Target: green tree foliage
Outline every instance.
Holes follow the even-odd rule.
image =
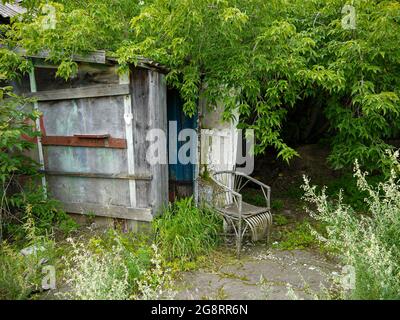
[[[27,104],[27,100],[19,97],[11,93],[12,88],[8,87],[0,88],[0,100],[1,104],[0,113],[0,182],[4,185],[10,184],[10,180],[15,176],[22,175],[31,175],[35,173],[37,168],[35,162],[22,153],[33,148],[34,144],[26,139],[21,139],[21,137],[32,138],[37,137],[38,133],[34,129],[34,121],[38,118],[39,114],[37,111],[27,112],[21,110]]]
[[[242,126],[255,129],[258,154],[271,145],[285,161],[297,154],[282,138],[282,125],[289,111],[303,106],[305,101],[322,109],[330,124],[332,150],[330,161],[335,168],[350,166],[356,157],[364,165],[377,168],[384,157],[384,150],[390,147],[385,141],[398,135],[399,127],[399,27],[400,5],[398,1],[376,1],[355,0],[356,29],[345,29],[342,24],[344,0],[269,0],[151,0],[139,1],[117,0],[105,2],[98,0],[81,1],[75,0],[50,2],[56,10],[56,24],[54,29],[42,28],[49,15],[43,6],[47,1],[29,0],[24,2],[29,10],[21,21],[16,21],[5,32],[9,40],[2,40],[9,48],[19,45],[33,52],[43,49],[50,50],[50,60],[60,63],[59,75],[67,78],[77,70],[71,58],[73,53],[82,53],[96,49],[106,49],[117,56],[122,67],[135,62],[139,56],[149,57],[167,65],[171,71],[168,76],[169,83],[178,89],[185,100],[185,112],[194,114],[199,97],[206,97],[212,106],[219,100],[225,107],[225,118],[233,117],[238,108]]]
[[[10,235],[15,239],[21,239],[27,234],[20,222],[25,222],[28,216],[27,212],[31,214],[39,230],[47,233],[55,225],[64,232],[69,232],[76,228],[76,224],[60,209],[60,204],[55,200],[46,198],[44,190],[33,184],[39,174],[38,170],[39,165],[27,155],[36,145],[31,141],[41,135],[35,128],[35,122],[41,114],[32,108],[32,100],[20,97],[12,93],[12,87],[0,87],[0,94],[0,242]],[[31,178],[32,186],[22,187],[22,181]]]

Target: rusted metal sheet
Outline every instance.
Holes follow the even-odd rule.
[[[126,149],[127,147],[126,139],[112,138],[113,137],[103,138],[80,137],[78,136],[42,136],[42,145],[51,146],[65,146],[84,147],[101,148],[105,148]]]

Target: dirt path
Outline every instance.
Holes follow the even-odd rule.
[[[281,251],[259,246],[250,249],[239,261],[232,259],[225,265],[216,270],[202,270],[184,273],[181,280],[177,284],[178,291],[176,299],[250,299],[254,300],[265,299],[269,300],[284,299],[314,299],[314,295],[321,291],[321,285],[326,288],[330,288],[332,275],[338,272],[338,266],[312,250],[301,250]]]

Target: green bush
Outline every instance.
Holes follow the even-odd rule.
[[[339,178],[332,181],[327,184],[327,192],[326,190],[328,196],[337,196],[340,191],[344,202],[348,204],[357,211],[363,211],[368,210],[368,207],[364,200],[368,196],[367,192],[358,188],[356,180],[351,173],[345,173]],[[368,182],[371,186],[375,186],[384,179],[382,175],[375,176],[367,176],[366,178]]]
[[[128,279],[128,271],[120,253],[120,248],[114,246],[113,251],[95,252],[82,243],[78,243],[70,239],[70,244],[72,249],[71,258],[64,258],[65,268],[64,277],[65,281],[68,285],[68,291],[58,293],[58,296],[64,299],[81,300],[125,300],[129,298],[130,293]]]
[[[25,240],[24,246],[29,246],[35,248],[31,254],[23,255],[20,251],[23,246],[12,245],[5,242],[0,243],[0,300],[20,300],[30,298],[33,293],[41,291],[41,281],[43,277],[42,271],[43,263],[49,264],[55,266],[57,254],[54,241],[46,236],[38,236],[36,227],[29,206],[26,213],[27,219],[23,226],[27,236]]]
[[[200,256],[208,253],[220,243],[221,239],[219,235],[222,231],[222,219],[210,209],[204,207],[200,208],[196,207],[192,198],[186,198],[169,205],[161,217],[155,220],[154,227],[156,242],[160,249],[163,256],[168,260],[178,259],[181,261],[192,261]]]
[[[398,153],[391,156],[396,170],[393,170],[390,178],[374,187],[369,184],[366,178],[366,174],[362,173],[357,164],[355,170],[358,189],[367,194],[365,201],[368,211],[364,214],[358,214],[351,206],[344,204],[341,193],[336,201],[329,201],[324,188],[320,193],[315,186],[310,186],[309,180],[305,178],[305,183],[303,187],[305,191],[305,199],[315,207],[310,213],[314,218],[326,225],[326,235],[319,238],[331,248],[339,252],[344,264],[354,267],[355,271],[355,287],[350,294],[350,298],[361,299],[400,299],[400,187],[398,174],[400,166],[397,160]]]
[[[28,205],[35,220],[36,229],[44,234],[50,232],[52,227],[55,226],[65,232],[69,232],[78,226],[61,210],[60,205],[56,200],[46,197],[44,190],[34,184],[40,175],[38,171],[39,165],[25,154],[35,147],[31,140],[41,135],[35,129],[34,121],[38,119],[40,112],[31,109],[32,100],[19,97],[12,93],[12,87],[2,87],[0,91],[0,211],[0,241],[9,236],[22,240],[25,235],[22,226],[26,219],[25,215]],[[26,180],[28,176],[33,184],[21,186],[21,178]]]
[[[63,258],[65,265],[64,279],[69,288],[66,292],[58,293],[59,298],[78,300],[114,300],[141,299],[155,299],[166,296],[170,287],[171,277],[168,269],[164,267],[162,258],[156,245],[150,243],[148,237],[130,233],[124,234],[114,230],[108,230],[105,235],[92,237],[88,243],[69,240],[72,251],[69,256]]]
[[[128,272],[128,282],[130,286],[130,290],[133,292],[137,289],[135,286],[136,279],[140,278],[142,272],[151,268],[152,262],[153,251],[151,247],[151,240],[150,236],[145,234],[125,233],[112,229],[110,229],[103,235],[99,237],[93,237],[89,240],[88,247],[91,250],[96,253],[102,254],[106,252],[110,252],[119,247],[119,254]]]
[[[27,299],[38,284],[38,279],[39,269],[38,264],[39,260],[35,256],[31,257],[24,257],[21,253],[11,246],[5,243],[0,246],[0,300],[14,300]]]
[[[41,188],[35,188],[31,186],[26,189],[25,191],[11,195],[7,198],[8,202],[8,207],[12,213],[9,219],[4,219],[4,224],[6,233],[12,236],[16,240],[23,240],[26,235],[21,223],[17,223],[20,221],[25,222],[27,218],[26,214],[26,209],[29,207],[32,214],[32,218],[34,219],[37,232],[43,235],[51,233],[54,230],[60,231],[66,234],[77,229],[78,227],[77,223],[64,212],[61,207],[61,203],[57,200],[46,196],[45,191]]]

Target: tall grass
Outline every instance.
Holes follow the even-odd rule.
[[[55,248],[27,257],[22,256],[15,245],[0,245],[0,299],[29,299],[34,291],[40,290],[42,276],[39,262],[41,258],[51,258],[51,264],[56,266],[60,281],[56,284],[59,291],[56,295],[59,299],[96,300],[152,299],[172,297],[172,274],[171,266],[195,265],[198,257],[206,255],[220,243],[220,233],[222,229],[222,222],[219,216],[209,209],[196,207],[193,200],[189,198],[170,204],[163,216],[153,221],[154,235],[136,235],[131,233],[125,234],[111,229],[103,235],[92,235],[88,241],[84,239],[67,239],[68,244],[56,244],[64,249],[54,259],[50,256]],[[43,245],[42,237],[36,236],[34,220],[30,212],[28,221],[24,226],[29,245]],[[55,246],[55,241],[48,241]]]
[[[367,181],[365,173],[361,172],[360,168],[356,164],[355,173],[358,188],[366,194],[365,203],[368,211],[364,214],[357,213],[351,206],[344,203],[341,194],[336,201],[330,201],[324,189],[318,193],[316,186],[310,186],[309,180],[305,178],[305,183],[303,187],[305,191],[305,199],[315,207],[309,212],[314,218],[326,224],[327,236],[320,239],[339,252],[344,264],[352,266],[355,270],[355,287],[348,294],[348,298],[361,299],[400,299],[400,187],[398,174],[400,166],[397,160],[398,153],[393,156],[396,170],[392,170],[392,174],[388,180],[380,183],[376,186],[371,186]]]
[[[221,239],[219,235],[222,231],[222,219],[214,212],[208,208],[202,208],[196,207],[192,198],[186,198],[169,205],[161,217],[156,220],[153,225],[154,227],[156,242],[164,257],[168,260],[178,259],[182,261],[192,261],[197,257],[208,253],[220,243]]]
[[[169,288],[172,281],[168,269],[163,268],[163,262],[156,246],[149,243],[145,237],[137,236],[131,233],[123,234],[114,230],[109,230],[104,236],[91,238],[89,243],[79,242],[69,239],[72,250],[69,257],[64,257],[65,266],[64,279],[67,290],[57,294],[60,299],[87,300],[116,300],[139,299],[156,299],[169,296]]]
[[[30,206],[28,206],[26,212],[26,220],[22,227],[26,235],[24,246],[18,246],[14,244],[10,244],[5,241],[0,242],[0,300],[21,300],[31,298],[32,294],[41,291],[41,281],[43,277],[42,270],[44,264],[54,265],[56,253],[55,243],[50,236],[38,235],[41,231],[36,227]],[[24,255],[19,251],[25,246],[30,246],[32,253]]]

